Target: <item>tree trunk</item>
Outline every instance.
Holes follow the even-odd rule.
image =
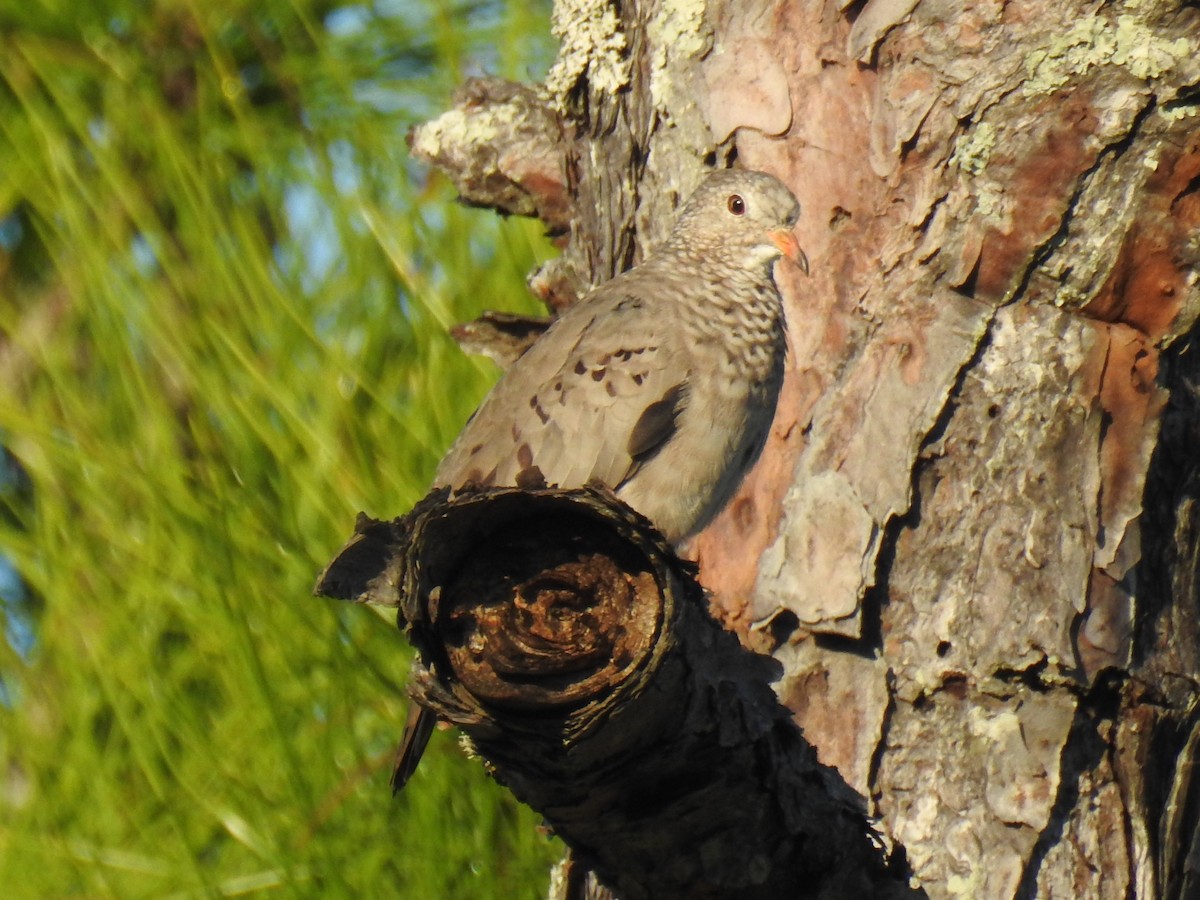
[[[706,165],[735,164],[778,174],[803,205],[798,234],[812,264],[810,280],[781,268],[793,353],[768,450],[736,500],[691,547],[723,618],[750,646],[773,652],[787,670],[776,689],[819,752],[864,797],[930,897],[1187,897],[1200,893],[1200,788],[1189,779],[1199,743],[1200,361],[1190,349],[1200,298],[1200,12],[1190,3],[868,1],[864,3],[559,0],[554,13],[563,49],[544,90],[498,99],[486,90],[414,135],[413,151],[457,173],[483,153],[528,202],[498,197],[493,184],[459,182],[468,199],[571,224],[563,257],[533,282],[553,303],[630,265],[656,242]]]

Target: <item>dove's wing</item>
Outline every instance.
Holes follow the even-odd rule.
[[[577,487],[595,479],[616,490],[671,437],[687,400],[688,357],[666,300],[646,297],[638,289],[641,279],[618,278],[598,288],[590,297],[568,311],[508,370],[464,428],[439,467],[434,483],[458,487],[472,481],[484,485],[520,485],[544,482],[563,487]]]

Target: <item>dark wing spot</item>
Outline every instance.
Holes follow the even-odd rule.
[[[518,465],[523,469],[527,469],[531,467],[533,462],[533,455],[531,447],[528,443],[522,443],[517,451],[517,457]]]
[[[462,479],[460,483],[463,487],[470,486],[485,487],[490,486],[494,483],[497,473],[497,467],[493,466],[491,470],[485,476],[481,469],[477,467],[470,469]]]
[[[516,486],[523,490],[531,490],[545,488],[547,485],[545,478],[539,467],[535,466],[531,466],[521,470],[515,477]]]
[[[643,410],[631,433],[627,446],[628,453],[635,462],[640,462],[654,455],[670,438],[675,433],[677,420],[685,405],[686,387],[685,383],[679,383],[666,391],[661,399],[652,403]]]
[[[538,397],[535,394],[530,400],[530,405],[541,422],[544,425],[548,423],[550,419],[549,414],[545,412],[539,401]]]
[[[611,397],[615,397],[617,392],[615,384],[611,381],[605,382],[605,389],[607,394]]]
[[[574,372],[578,375],[583,375],[586,370],[586,365],[582,360],[578,360],[574,367]]]
[[[635,385],[640,386],[644,382],[645,378],[645,373],[638,372],[632,374],[632,379]]]
[[[592,371],[591,376],[594,381],[601,381],[605,376],[607,372],[607,367],[601,367]]]

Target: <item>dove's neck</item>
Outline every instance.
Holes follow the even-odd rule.
[[[695,273],[699,277],[709,279],[729,276],[734,273],[745,273],[756,279],[770,279],[774,261],[781,257],[780,251],[774,244],[764,241],[760,243],[749,244],[742,241],[722,242],[709,240],[697,242],[673,234],[658,250],[653,252],[643,265],[651,264],[657,267],[674,267]]]
[[[786,343],[783,303],[772,276],[774,261],[779,253],[744,247],[709,248],[706,254],[694,247],[667,249],[647,259],[637,270],[645,279],[646,293],[669,305],[669,312],[692,345],[719,349],[720,367],[730,375],[753,380],[768,379],[782,360]]]
[[[774,265],[781,255],[777,248],[770,244],[749,245],[739,244],[701,245],[670,241],[649,257],[637,269],[654,281],[696,286],[696,298],[684,298],[686,302],[695,302],[702,306],[740,306],[746,304],[761,304],[783,313],[773,276]]]

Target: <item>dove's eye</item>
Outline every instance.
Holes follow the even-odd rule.
[[[727,207],[730,213],[736,216],[741,216],[745,214],[746,210],[746,204],[742,196],[738,194],[731,194],[727,201]]]

